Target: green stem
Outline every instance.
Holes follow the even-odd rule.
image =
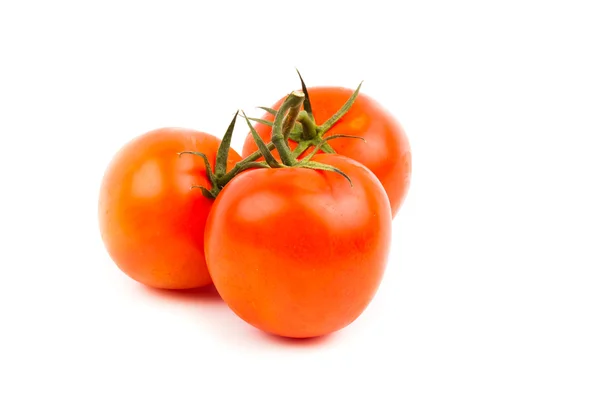
[[[302,126],[302,132],[301,136],[302,140],[313,140],[318,136],[317,127],[316,123],[314,121],[306,111],[301,111],[298,116],[298,121]]]
[[[282,133],[286,142],[286,144],[290,133],[296,122],[298,115],[300,112],[300,106],[296,107],[291,107],[288,112],[283,123],[283,131]]]
[[[294,91],[287,97],[276,114],[273,126],[271,140],[277,150],[284,165],[291,166],[295,164],[296,160],[293,158],[283,131],[284,120],[288,113],[289,112],[293,112],[297,116],[299,111],[291,111],[295,108],[295,109],[299,110],[304,99],[304,94],[298,91]]]
[[[225,186],[228,183],[236,176],[236,174],[246,169],[246,165],[250,164],[254,162],[260,158],[262,154],[259,149],[245,158],[241,161],[235,164],[231,170],[221,177],[217,178],[218,185],[221,187]],[[271,142],[265,144],[270,151],[275,149],[275,145]]]

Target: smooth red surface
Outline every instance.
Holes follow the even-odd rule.
[[[206,153],[213,168],[220,140],[212,135],[196,131],[177,128],[163,128],[141,135],[127,144],[117,153],[105,172],[101,187],[99,203],[99,221],[102,238],[110,256],[121,270],[132,278],[146,285],[157,288],[182,289],[204,286],[211,282],[204,256],[204,226],[213,201],[204,197],[199,189],[191,189],[192,184],[210,187],[202,159],[194,155],[177,155],[183,151],[196,151]],[[229,152],[228,169],[241,158],[233,150]]]
[[[251,170],[237,177],[226,186],[216,200],[207,222],[205,244],[208,267],[217,290],[233,311],[247,322],[264,331],[286,337],[312,337],[327,334],[340,329],[351,323],[362,313],[376,293],[386,266],[391,234],[391,213],[388,199],[382,186],[373,174],[362,165],[348,158],[337,155],[322,154],[314,156],[314,160],[338,167],[351,177],[354,186],[337,173],[298,168],[264,169]]]
[[[411,151],[408,139],[402,127],[394,117],[373,99],[360,93],[355,102],[348,112],[326,133],[325,137],[338,134],[354,135],[363,137],[366,142],[356,139],[337,138],[328,142],[337,153],[347,156],[360,162],[372,171],[380,181],[388,194],[393,216],[397,214],[410,186],[412,167]],[[351,89],[335,87],[315,87],[308,90],[316,123],[320,125],[337,112],[353,93]],[[242,153],[243,158],[258,149],[249,133],[245,141]],[[256,130],[266,143],[270,140],[271,128],[262,124],[256,124]],[[260,118],[273,122],[273,116],[267,113]],[[272,108],[278,109],[284,99],[280,99]]]

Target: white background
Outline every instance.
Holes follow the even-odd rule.
[[[596,399],[600,398],[600,196],[598,192],[600,165],[600,14],[595,1],[464,1],[360,2],[308,1],[234,2],[29,1],[5,0],[0,3],[0,282],[0,399],[167,399],[186,398],[345,399]],[[244,324],[212,291],[181,294],[149,290],[130,280],[112,263],[101,244],[96,217],[99,185],[105,166],[121,145],[134,136],[163,125],[188,127],[222,135],[236,108],[258,117],[257,105],[268,105],[299,85],[294,68],[299,67],[309,85],[355,86],[364,79],[363,89],[395,114],[407,130],[413,149],[413,182],[407,201],[394,222],[394,244],[384,281],[372,305],[352,326],[325,338],[306,341],[276,340]],[[246,131],[239,124],[233,146],[239,150]]]

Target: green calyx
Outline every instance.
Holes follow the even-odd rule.
[[[296,121],[300,114],[300,107],[303,103],[306,104],[307,93],[294,91],[286,98],[280,108],[276,113],[272,127],[272,133],[271,140],[280,156],[283,164],[278,165],[278,167],[293,167],[335,172],[341,175],[348,180],[352,186],[352,181],[344,172],[330,165],[313,161],[311,159],[323,146],[327,144],[325,139],[315,144],[315,148],[311,154],[300,160],[297,158],[300,153],[292,152],[288,143],[292,129]],[[251,128],[252,134],[261,152],[268,150],[253,127]],[[264,153],[265,159],[267,159],[266,153]],[[303,142],[302,147],[306,146]]]
[[[273,131],[273,140],[267,144],[262,140],[243,111],[242,114],[248,126],[259,149],[241,161],[235,164],[231,170],[227,171],[227,163],[233,132],[239,111],[236,112],[220,144],[217,152],[214,171],[206,154],[200,152],[186,151],[178,153],[180,157],[185,154],[193,155],[201,157],[205,165],[206,175],[210,183],[210,188],[195,185],[191,187],[200,189],[206,198],[215,199],[226,184],[230,182],[236,175],[248,169],[257,168],[281,168],[296,165],[301,166],[292,155],[287,144],[287,139],[299,113],[300,106],[305,94],[301,92],[294,92],[277,113],[276,122]],[[277,161],[271,151],[277,148],[284,163]],[[261,156],[266,160],[261,162],[257,161]]]
[[[206,154],[200,152],[184,151],[177,153],[180,157],[185,154],[198,156],[202,158],[206,169],[206,175],[210,183],[210,188],[199,186],[191,186],[201,190],[204,196],[210,199],[215,199],[223,188],[238,174],[248,169],[261,168],[288,168],[292,167],[335,172],[343,176],[352,185],[351,179],[342,171],[330,165],[313,161],[312,157],[320,151],[327,153],[336,153],[327,142],[339,138],[354,138],[365,140],[361,137],[341,134],[323,137],[326,132],[346,114],[357,98],[362,82],[347,101],[334,115],[321,125],[317,125],[314,118],[307,88],[298,70],[302,86],[302,91],[294,91],[288,95],[278,111],[267,107],[258,107],[274,116],[274,122],[248,117],[242,110],[242,114],[259,149],[237,163],[227,172],[227,164],[233,132],[240,111],[236,112],[220,144],[217,152],[214,171]],[[272,127],[271,142],[265,143],[252,125],[251,120]],[[289,146],[288,140],[298,143],[293,152]],[[313,146],[311,153],[299,160],[300,156]],[[278,152],[281,162],[276,159],[272,153],[275,148]],[[256,161],[263,156],[265,161]]]
[[[339,110],[321,125],[317,125],[313,114],[307,87],[299,71],[297,70],[298,75],[301,81],[302,91],[304,95],[303,104],[303,110],[299,111],[297,115],[296,122],[289,132],[289,139],[299,144],[292,153],[296,158],[311,147],[320,145],[320,150],[326,153],[335,153],[335,150],[326,142],[330,139],[335,138],[356,138],[365,141],[363,137],[348,135],[336,135],[326,138],[324,136],[351,108],[359,94],[362,82]],[[250,118],[250,120],[273,127],[275,123],[262,119]],[[258,107],[273,115],[277,115],[277,110],[266,107]]]
[[[217,152],[214,171],[205,153],[190,151],[184,151],[177,154],[181,157],[184,153],[201,157],[204,161],[207,177],[211,185],[210,188],[195,185],[191,188],[201,190],[204,196],[210,199],[215,199],[226,184],[238,174],[248,169],[255,168],[267,168],[270,166],[265,162],[258,162],[256,161],[262,154],[258,152],[235,164],[231,170],[227,171],[227,164],[233,132],[239,112],[237,110],[220,144]]]

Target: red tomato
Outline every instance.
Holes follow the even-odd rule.
[[[213,201],[203,196],[199,189],[192,189],[193,184],[210,188],[203,161],[199,156],[177,154],[183,151],[195,151],[205,153],[213,167],[220,140],[210,134],[179,128],[165,128],[152,131],[138,137],[127,144],[118,152],[107,169],[102,182],[99,203],[99,221],[102,238],[110,256],[121,270],[133,279],[151,287],[171,289],[183,289],[204,286],[211,282],[204,255],[204,226]],[[231,149],[228,160],[228,169],[241,158],[237,153]]]
[[[208,218],[205,236],[205,247],[208,267],[218,292],[234,312],[247,322],[260,329],[277,335],[300,338],[324,335],[345,327],[357,318],[371,301],[380,283],[386,265],[391,235],[391,213],[388,199],[383,188],[375,176],[361,164],[343,156],[331,154],[318,154],[312,160],[339,168],[351,178],[353,186],[339,174],[295,167],[251,170],[233,179],[218,196]]]
[[[333,135],[342,134],[364,137],[365,142],[357,139],[339,138],[329,141],[329,145],[339,154],[349,157],[363,164],[375,174],[382,184],[389,198],[393,216],[396,215],[407,193],[410,183],[412,166],[410,146],[406,135],[402,127],[389,112],[384,109],[373,99],[360,93],[351,108],[324,136],[325,138]],[[339,110],[352,94],[353,90],[336,87],[314,87],[308,89],[310,99],[315,120],[318,125],[322,124]],[[251,135],[247,135],[241,156],[245,157],[258,149]],[[256,130],[266,143],[270,140],[271,128],[263,124],[257,124]],[[261,118],[273,122],[273,116],[267,113]],[[277,110],[285,98],[276,103],[273,108]],[[295,144],[290,144],[293,149]]]

